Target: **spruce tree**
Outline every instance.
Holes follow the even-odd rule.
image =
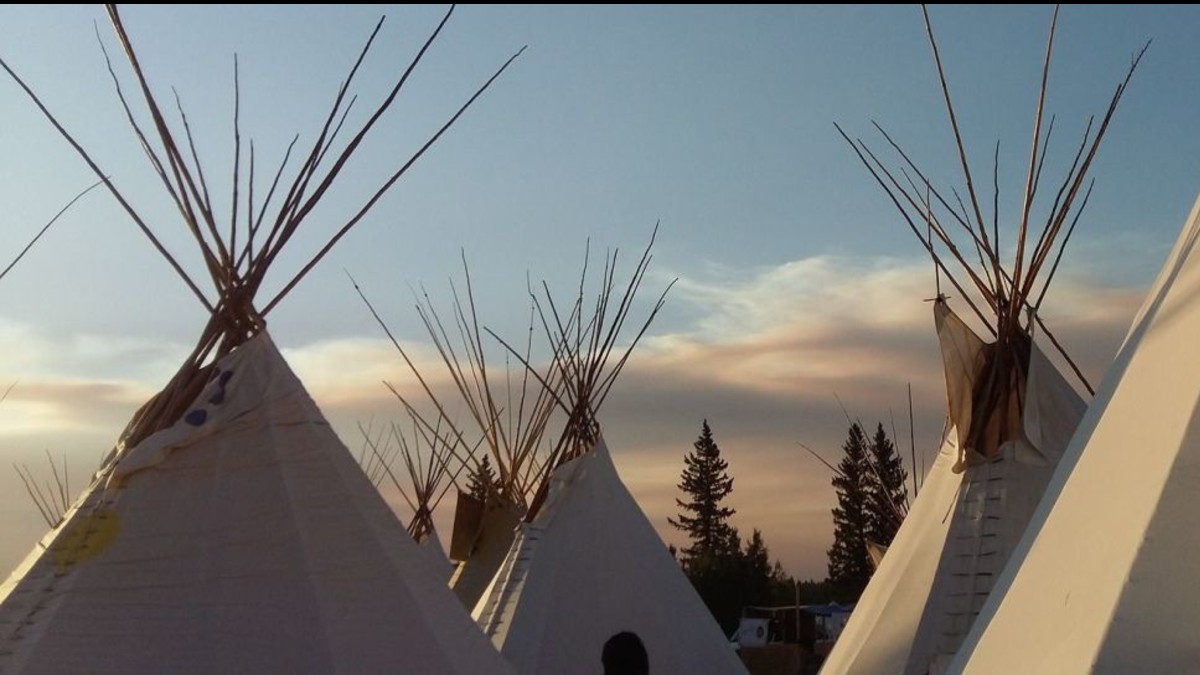
[[[834,525],[834,543],[827,553],[829,578],[840,601],[846,602],[858,600],[873,571],[866,545],[869,529],[869,514],[868,499],[872,481],[867,437],[858,423],[850,425],[848,437],[843,446],[844,456],[838,466],[838,472],[831,481],[837,492],[838,506],[832,510]]]
[[[880,423],[870,444],[870,460],[872,468],[872,479],[869,483],[868,506],[868,539],[882,546],[889,546],[901,524],[907,511],[908,498],[906,485],[907,475],[892,440],[888,438]]]
[[[481,502],[486,503],[489,494],[497,492],[499,487],[499,481],[491,465],[488,455],[485,454],[476,464],[470,476],[468,488],[470,495]]]
[[[771,603],[773,572],[769,557],[769,552],[762,535],[758,529],[753,529],[751,538],[747,541],[741,556],[742,570],[743,602],[748,605],[766,605]]]
[[[678,488],[687,495],[687,502],[676,497],[676,503],[682,510],[676,517],[667,519],[672,526],[687,533],[692,543],[681,551],[685,567],[696,561],[715,558],[731,553],[737,553],[740,543],[728,521],[735,512],[733,508],[722,505],[722,500],[731,493],[734,479],[727,474],[728,463],[720,457],[720,450],[714,440],[708,422],[704,420],[699,438],[693,445],[694,450],[683,457],[685,465]]]

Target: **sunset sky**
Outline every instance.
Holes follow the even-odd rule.
[[[761,528],[770,551],[794,576],[824,578],[834,496],[827,470],[797,445],[801,442],[836,460],[847,424],[840,404],[867,424],[894,422],[908,458],[907,384],[914,389],[917,453],[930,458],[939,441],[945,397],[928,299],[934,294],[930,264],[885,197],[836,132],[833,122],[882,149],[871,122],[880,122],[941,186],[962,184],[919,7],[663,7],[461,6],[384,119],[268,280],[270,296],[511,53],[528,50],[270,318],[271,333],[349,447],[360,447],[358,426],[400,417],[384,381],[412,390],[411,378],[345,276],[351,272],[401,341],[439,375],[410,290],[421,285],[446,309],[465,254],[475,285],[481,323],[520,340],[528,324],[527,278],[569,296],[589,241],[594,258],[620,248],[619,275],[626,275],[658,222],[658,239],[644,294],[647,303],[676,278],[666,305],[601,412],[601,421],[623,479],[666,540],[681,542],[668,525],[683,459],[707,418],[736,483],[730,500],[742,533]],[[45,473],[44,450],[67,458],[73,491],[81,489],[136,408],[163,385],[191,347],[206,318],[201,307],[107,193],[96,191],[78,203],[0,286],[0,390],[16,382],[0,413],[0,566],[6,574],[46,530],[10,463]],[[1060,15],[1046,109],[1057,116],[1045,180],[1057,188],[1090,114],[1101,114],[1136,51],[1153,39],[1093,167],[1097,187],[1041,314],[1096,383],[1194,201],[1200,169],[1198,9],[1190,6],[1066,6]],[[240,66],[242,140],[254,139],[262,185],[295,133],[304,145],[317,133],[339,84],[381,14],[389,15],[356,83],[358,120],[379,101],[446,8],[343,6],[128,6],[121,13],[160,101],[179,92],[212,188],[228,213],[235,52]],[[96,38],[105,43],[126,86],[130,76],[100,6],[0,6],[0,55],[30,84],[194,273],[201,259],[141,154],[112,88]],[[1051,7],[957,7],[930,8],[967,148],[991,198],[991,155],[999,138],[1002,233],[1013,238]],[[0,78],[0,263],[8,261],[61,206],[95,178],[7,76]],[[398,496],[384,492],[407,519]]]

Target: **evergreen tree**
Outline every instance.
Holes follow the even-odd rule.
[[[684,571],[701,598],[726,635],[732,634],[736,629],[742,609],[747,602],[744,586],[744,573],[740,537],[736,528],[728,527],[726,535],[715,552],[695,555],[684,559]]]
[[[832,511],[834,523],[834,544],[827,552],[829,577],[839,600],[846,602],[858,600],[873,571],[866,545],[869,528],[869,512],[868,501],[873,482],[867,439],[860,425],[855,423],[850,426],[848,437],[843,446],[844,456],[832,481],[837,493],[838,505]]]
[[[727,474],[728,464],[720,455],[720,450],[714,440],[709,426],[704,419],[701,434],[693,446],[694,450],[684,457],[685,465],[678,488],[688,496],[687,502],[676,498],[677,505],[683,510],[674,518],[668,518],[669,523],[674,527],[687,533],[692,543],[681,551],[685,569],[693,563],[739,552],[740,542],[728,522],[736,510],[722,505],[722,500],[731,493],[734,479]]]
[[[767,604],[771,606],[791,605],[795,602],[797,591],[796,580],[784,570],[781,564],[777,559],[772,566],[770,578],[770,595]]]
[[[676,502],[681,510],[677,517],[667,519],[672,526],[688,534],[689,543],[679,551],[679,559],[685,573],[712,614],[727,634],[735,631],[744,601],[741,541],[738,532],[728,521],[736,510],[721,503],[732,492],[733,480],[728,474],[728,464],[721,456],[708,423],[704,419],[700,436],[693,445],[693,451],[684,456],[685,465],[678,488],[685,493],[686,501],[677,497]]]
[[[769,553],[761,533],[758,529],[754,529],[751,538],[747,542],[741,557],[743,596],[743,603],[747,605],[768,605],[772,598],[772,569],[769,557]]]
[[[676,499],[680,514],[668,520],[672,526],[687,533],[690,543],[681,550],[669,549],[676,556],[696,591],[726,634],[732,634],[736,629],[744,607],[790,603],[797,589],[777,561],[772,567],[768,549],[761,531],[755,529],[744,545],[737,529],[728,522],[736,510],[721,503],[732,492],[733,480],[728,474],[728,464],[721,456],[708,423],[704,419],[700,436],[684,459],[685,465],[678,488],[685,493],[687,499]]]
[[[731,527],[730,540],[726,543],[727,553],[692,565],[688,575],[697,591],[726,634],[732,634],[736,629],[745,607],[791,604],[795,595],[795,587],[778,562],[772,566],[768,549],[761,531],[755,529],[749,539],[742,543],[736,529]]]
[[[834,601],[834,592],[831,584],[829,580],[815,581],[817,580],[799,581],[797,591],[799,598],[800,604],[828,604]]]
[[[873,479],[869,481],[867,538],[883,547],[890,545],[906,514],[908,501],[906,481],[907,475],[894,445],[880,423],[869,447]]]
[[[496,493],[499,489],[499,481],[491,464],[488,455],[484,454],[481,460],[478,460],[470,476],[468,488],[470,495],[481,502],[487,503],[488,495]]]

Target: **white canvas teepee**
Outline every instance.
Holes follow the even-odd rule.
[[[433,520],[433,513],[450,485],[441,485],[449,478],[451,485],[455,477],[448,469],[449,456],[438,451],[438,446],[446,444],[440,428],[424,429],[419,426],[420,420],[413,416],[412,434],[405,434],[397,424],[390,424],[379,438],[373,438],[369,429],[359,428],[364,437],[363,455],[359,461],[369,479],[377,489],[386,479],[399,493],[413,513],[407,525],[407,530],[436,576],[447,582],[454,568],[443,548]],[[393,466],[398,456],[403,462],[403,470]],[[406,489],[403,479],[404,475],[408,478]]]
[[[598,671],[605,641],[624,630],[637,634],[645,647],[651,673],[743,673],[747,672],[713,617],[618,476],[595,416],[636,343],[636,337],[618,361],[609,367],[609,357],[651,259],[648,246],[624,292],[614,293],[615,251],[606,259],[594,315],[585,314],[584,279],[574,303],[555,303],[548,293],[545,305],[555,312],[553,319],[542,318],[555,354],[553,369],[561,386],[554,397],[567,419],[527,513],[503,561],[472,615],[518,672],[533,675]],[[665,290],[637,335],[642,335],[663,304]],[[557,314],[559,306],[571,308],[568,317]]]
[[[0,589],[0,672],[379,672],[393,670],[470,673],[507,672],[506,667],[438,577],[428,572],[417,547],[326,422],[264,331],[217,363],[211,379],[179,422],[120,454],[102,470],[59,527],[50,532]]]
[[[539,456],[544,433],[555,408],[557,372],[538,374],[525,367],[519,375],[494,371],[489,365],[475,303],[472,281],[464,254],[464,296],[452,282],[453,298],[449,319],[458,328],[458,339],[452,339],[445,323],[426,292],[416,308],[458,397],[457,404],[467,409],[466,424],[448,415],[456,406],[437,393],[360,290],[360,295],[420,385],[434,412],[419,413],[420,406],[389,385],[435,453],[443,458],[443,469],[454,463],[456,476],[474,475],[486,462],[499,475],[480,481],[474,495],[459,489],[449,556],[456,562],[448,583],[468,611],[475,606],[511,547],[515,530],[526,512],[544,463]],[[532,314],[526,352],[516,355],[525,365],[529,363],[534,327]],[[479,438],[472,445],[467,438]]]
[[[521,524],[510,553],[474,612],[476,620],[518,672],[532,674],[599,672],[601,650],[606,640],[620,631],[634,631],[645,644],[651,673],[743,673],[745,669],[694,589],[618,476],[603,437],[591,450],[555,469],[546,499],[534,520]]]
[[[1058,8],[1052,17],[1034,123],[1033,139],[1011,266],[1001,262],[998,195],[993,203],[991,224],[984,219],[927,11],[922,8],[966,187],[967,201],[952,200],[932,186],[925,175],[880,127],[883,137],[901,156],[901,169],[889,170],[865,144],[843,135],[897,207],[934,262],[992,336],[986,344],[946,308],[939,288],[935,314],[947,379],[948,435],[925,485],[821,671],[827,675],[844,673],[920,675],[943,672],[962,644],[1026,528],[1084,410],[1081,399],[1041,351],[1034,337],[1045,337],[1080,374],[1037,314],[1059,260],[1090,194],[1085,178],[1141,55],[1135,58],[1093,135],[1091,123],[1035,239],[1031,215],[1050,129],[1042,136],[1043,110]]]
[[[1004,563],[1020,537],[1084,409],[1084,403],[1035,344],[1031,347],[1027,382],[1017,398],[1022,402],[1022,428],[990,459],[965,464],[963,440],[973,418],[972,395],[977,389],[986,346],[941,300],[935,304],[935,319],[945,367],[950,428],[916,500],[824,665],[821,673],[939,673],[965,636]]]
[[[413,445],[409,445],[405,438],[400,434],[400,450],[410,481],[412,493],[410,499],[414,514],[407,528],[423,558],[438,579],[444,583],[448,582],[454,568],[444,549],[433,520],[433,513],[451,484],[442,485],[448,478],[452,479],[448,467],[448,458],[438,454],[436,444],[428,437],[424,437],[428,457],[422,458],[420,444],[421,431],[414,420]],[[432,432],[437,439],[439,430],[435,428]]]
[[[320,134],[291,181],[281,181],[285,159],[265,200],[253,202],[254,171],[239,176],[240,135],[235,127],[232,219],[219,227],[190,131],[184,144],[176,141],[146,81],[115,5],[107,9],[153,121],[153,134],[142,129],[123,94],[120,98],[134,132],[197,243],[216,292],[207,295],[166,250],[132,204],[6,62],[2,66],[88,164],[204,306],[209,320],[196,346],[167,386],[137,412],[86,491],[0,590],[0,672],[212,673],[217,672],[368,672],[507,673],[511,671],[439,578],[295,377],[267,334],[265,317],[487,87],[495,75],[392,176],[271,299],[260,304],[256,296],[275,260],[403,86],[408,70],[349,142],[338,141],[353,78],[369,49],[370,40],[340,88]],[[450,16],[448,12],[409,67],[414,67]]]
[[[1200,479],[1195,467],[1200,463],[1200,384],[1195,369],[1200,321],[1200,203],[1199,199],[1072,442],[1030,527],[954,665],[954,673],[1194,673],[1200,661],[1200,590],[1195,582],[1200,570],[1200,529],[1195,518]]]

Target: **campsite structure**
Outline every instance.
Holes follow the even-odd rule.
[[[1090,123],[1039,231],[1030,219],[1053,123],[1043,131],[1043,108],[1058,9],[1051,22],[1033,130],[1033,137],[1011,265],[1002,261],[997,201],[988,224],[976,190],[927,11],[924,16],[966,187],[966,203],[938,190],[882,128],[883,139],[899,154],[901,170],[890,170],[865,144],[842,134],[889,197],[932,258],[938,275],[951,283],[988,335],[982,339],[952,311],[939,287],[933,313],[945,369],[947,392],[947,429],[941,449],[905,521],[880,564],[822,670],[827,675],[844,673],[912,675],[943,672],[962,644],[1027,526],[1084,412],[1085,404],[1038,343],[1045,338],[1078,373],[1038,314],[1059,261],[1092,189],[1086,177],[1136,64],[1136,58],[1095,131]]]
[[[481,438],[479,456],[489,457],[498,474],[484,505],[460,493],[451,556],[461,562],[450,582],[464,602],[474,596],[472,616],[519,673],[570,673],[595,660],[610,636],[625,630],[636,632],[646,645],[652,672],[744,673],[744,669],[720,628],[619,477],[595,416],[635,346],[663,304],[665,290],[624,352],[615,353],[649,263],[652,239],[623,292],[615,286],[616,252],[606,256],[595,304],[587,303],[587,259],[576,299],[566,305],[557,304],[544,283],[545,298],[534,295],[529,337],[515,346],[479,325],[469,269],[462,288],[456,288],[449,321],[442,319],[424,291],[417,308],[469,421],[456,421],[453,397],[440,396],[429,373],[422,373],[397,341],[396,348],[417,379],[435,412],[417,414],[428,430],[439,420],[451,429],[442,435],[445,456],[466,456],[468,439]],[[520,375],[495,367],[484,345],[494,337],[522,367]],[[544,329],[550,357],[549,365],[535,365],[533,338],[537,325]],[[396,392],[407,411],[429,408]],[[453,339],[446,325],[458,330]]]
[[[87,163],[200,302],[210,317],[197,346],[164,389],[138,410],[91,483],[63,518],[0,588],[0,672],[378,672],[404,669],[414,672],[501,673],[511,671],[437,577],[427,572],[409,535],[337,437],[266,331],[265,317],[491,83],[511,59],[353,214],[275,296],[259,302],[259,290],[281,251],[330,188],[348,160],[388,108],[450,16],[449,11],[380,105],[345,144],[339,141],[355,76],[379,30],[378,25],[343,83],[317,137],[290,181],[281,180],[289,161],[282,162],[269,189],[254,202],[254,162],[241,174],[242,147],[235,113],[232,221],[220,227],[185,117],[182,143],[172,131],[148,84],[116,7],[107,10],[147,107],[152,128],[141,125],[115,75],[119,97],[138,140],[197,244],[217,295],[211,299],[160,242],[138,211],[7,63],[2,66]]]
[[[561,378],[552,369],[538,375],[528,366],[533,348],[534,317],[531,313],[529,333],[524,350],[515,355],[521,360],[520,375],[514,378],[508,368],[503,372],[493,372],[477,311],[470,273],[464,254],[464,293],[452,284],[453,301],[449,319],[458,335],[453,337],[425,288],[415,307],[454,389],[450,398],[439,396],[430,382],[431,374],[421,371],[356,284],[356,289],[420,386],[433,411],[408,398],[395,385],[387,385],[440,456],[455,467],[456,476],[476,471],[486,457],[499,475],[482,487],[484,494],[475,496],[459,488],[449,555],[456,565],[448,583],[468,612],[472,609],[494,576],[511,545],[516,527],[527,511],[544,464],[544,436],[553,414]],[[451,399],[457,399],[466,410],[467,423],[458,419]]]
[[[437,577],[447,580],[454,569],[446,554],[434,523],[433,513],[447,492],[455,483],[456,474],[461,474],[467,465],[457,461],[457,470],[451,471],[451,457],[439,448],[450,447],[452,443],[443,438],[440,424],[426,430],[414,416],[411,434],[405,434],[397,423],[391,423],[377,436],[368,428],[359,427],[364,437],[364,446],[358,462],[371,482],[377,489],[386,481],[399,493],[412,514],[406,529],[425,556]],[[402,461],[402,470],[396,467],[398,457]]]
[[[553,370],[561,384],[554,398],[559,412],[566,417],[562,431],[547,458],[532,502],[500,567],[473,612],[482,629],[519,672],[531,675],[571,672],[601,650],[606,640],[620,631],[633,631],[645,642],[651,673],[742,673],[746,672],[711,614],[618,476],[596,415],[641,336],[664,303],[665,289],[631,343],[614,363],[611,358],[650,261],[649,245],[622,293],[615,287],[615,253],[605,259],[598,295],[589,313],[582,279],[573,305],[556,305],[546,287],[546,311],[541,314],[554,353]]]
[[[1195,629],[1198,603],[1196,551],[1200,549],[1200,528],[1195,524],[1196,466],[1200,458],[1200,427],[1197,422],[1199,384],[1193,367],[1200,325],[1200,206],[1198,199],[1064,456],[1029,527],[951,668],[951,672],[979,673],[1044,672],[1074,673],[1189,672],[1196,668],[1199,641]]]

